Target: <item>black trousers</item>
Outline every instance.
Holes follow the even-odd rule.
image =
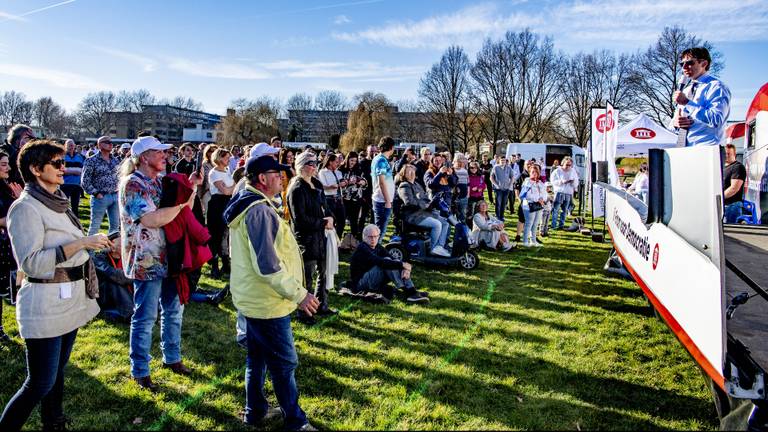
[[[83,194],[83,190],[81,186],[76,184],[64,184],[59,187],[64,193],[69,198],[71,203],[71,207],[74,213],[79,217],[79,205],[81,198]]]
[[[228,255],[228,251],[222,250],[222,244],[227,228],[223,215],[230,198],[230,195],[216,194],[211,197],[208,204],[207,219],[207,225],[211,238],[208,244],[212,252],[214,257]]]
[[[350,230],[352,234],[358,241],[362,241],[362,230],[366,222],[361,217],[362,201],[358,200],[352,201],[348,200],[344,200],[344,204],[346,215],[350,222]]]
[[[326,287],[326,259],[320,259],[318,260],[314,260],[304,261],[304,277],[307,290],[313,293],[317,298],[320,304],[318,310],[325,310],[329,308],[329,293]],[[312,288],[312,282],[314,279],[314,288]],[[299,311],[300,315],[303,312]]]
[[[334,197],[326,196],[326,201],[333,215],[334,220],[334,224],[335,230],[339,238],[343,237],[343,233],[346,223],[346,214],[344,205],[342,199],[339,197]]]

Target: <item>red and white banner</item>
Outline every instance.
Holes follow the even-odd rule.
[[[618,112],[609,103],[607,108],[593,108],[591,111],[591,135],[590,162],[599,162],[604,161],[608,162],[609,170],[609,183],[618,186],[618,175],[615,163],[615,159],[618,136],[617,132],[618,128]],[[604,212],[605,194],[601,187],[594,185],[592,187],[593,198],[592,202],[593,206],[592,211],[594,217],[600,217],[604,216]]]

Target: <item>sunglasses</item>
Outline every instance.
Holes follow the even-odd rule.
[[[64,167],[65,167],[66,163],[64,159],[57,159],[49,162],[47,163],[49,164],[56,169],[60,169]]]
[[[306,162],[305,165],[314,167],[315,165],[316,167],[316,162],[314,161],[308,161],[310,162]]]
[[[697,61],[698,60],[692,59],[691,60],[683,61],[682,60],[679,64],[681,68],[683,68],[687,66],[689,67],[694,65]]]

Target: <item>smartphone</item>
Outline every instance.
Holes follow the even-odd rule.
[[[203,174],[203,149],[199,149],[197,153],[196,162],[196,171],[201,177]]]
[[[120,236],[120,232],[118,230],[117,232],[113,232],[113,233],[108,235],[108,239],[111,241],[113,241],[119,237]]]

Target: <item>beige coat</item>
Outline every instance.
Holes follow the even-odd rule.
[[[55,267],[73,267],[84,263],[90,258],[86,250],[81,250],[62,263],[56,264],[56,247],[85,236],[82,232],[72,224],[66,214],[55,212],[24,191],[10,208],[8,215],[8,229],[14,253],[19,269],[31,277],[41,279],[53,279]],[[25,278],[18,293],[16,315],[20,333],[23,338],[48,338],[64,335],[84,325],[97,315],[99,310],[96,300],[87,298],[84,280],[76,282],[71,288],[71,297],[62,299],[62,284],[50,284],[30,283]]]

